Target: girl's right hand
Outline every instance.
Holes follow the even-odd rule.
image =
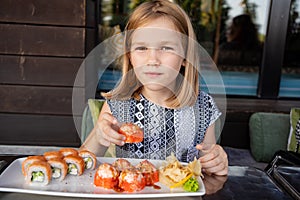
[[[114,144],[121,146],[122,146],[126,143],[124,142],[126,138],[124,135],[118,133],[119,126],[118,125],[118,121],[113,116],[113,115],[108,112],[103,112],[105,113],[102,113],[98,120],[96,125],[95,128],[96,137],[99,143],[104,146],[109,147],[111,143]]]

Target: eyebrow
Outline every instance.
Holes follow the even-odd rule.
[[[178,42],[170,41],[161,41],[160,40],[159,45],[171,45],[178,46],[179,45]],[[140,45],[144,45],[145,46],[149,45],[149,43],[142,41],[138,41],[136,42],[132,42],[132,46]]]

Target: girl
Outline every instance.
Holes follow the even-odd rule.
[[[125,28],[125,52],[123,58],[123,75],[120,83],[115,89],[107,93],[102,94],[106,99],[101,111],[97,124],[81,148],[86,148],[102,157],[110,144],[116,144],[116,156],[121,157],[147,159],[164,159],[172,153],[181,161],[188,161],[193,160],[195,156],[200,159],[204,172],[209,174],[226,175],[228,171],[228,163],[227,156],[222,147],[216,144],[214,124],[221,114],[211,96],[199,90],[198,73],[199,61],[193,28],[186,13],[176,4],[165,0],[157,0],[143,3],[133,12]],[[132,122],[144,129],[144,141],[134,144],[124,143],[125,137],[117,132],[119,122]],[[199,158],[199,150],[207,147],[201,143],[212,144],[205,155]]]

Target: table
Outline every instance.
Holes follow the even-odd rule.
[[[203,179],[207,194],[201,197],[183,197],[161,198],[158,199],[168,199],[189,200],[199,199],[208,200],[254,200],[268,199],[277,200],[288,200],[292,199],[289,195],[284,192],[279,188],[276,185],[268,176],[264,171],[253,167],[243,166],[229,166],[229,171],[228,176],[211,176],[205,175],[204,179]],[[71,197],[49,196],[45,195],[27,194],[20,193],[0,192],[0,199],[15,200],[60,200],[75,200],[78,198]],[[0,160],[4,160],[8,164],[20,156],[0,156]],[[155,197],[150,199],[156,199]]]

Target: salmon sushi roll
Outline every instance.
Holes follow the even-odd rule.
[[[121,125],[118,131],[118,132],[126,137],[125,142],[126,143],[137,143],[142,142],[144,138],[144,134],[142,129],[137,125],[132,123],[125,123]]]
[[[48,185],[51,179],[52,175],[52,173],[50,165],[45,161],[36,161],[32,163],[31,163],[28,167],[25,179],[26,183],[32,185],[38,185],[43,186]]]
[[[48,151],[50,152],[46,152],[43,154],[46,160],[49,160],[54,158],[58,159],[62,159],[64,157],[62,153],[58,151]]]
[[[141,162],[135,167],[143,174],[144,178],[145,176],[146,186],[152,186],[157,182],[159,181],[159,170],[157,170],[155,166],[150,162],[147,160],[145,160]]]
[[[68,167],[68,174],[69,174],[73,175],[78,176],[82,175],[84,171],[85,165],[83,158],[79,156],[67,155],[69,156],[64,157],[64,161],[67,163]]]
[[[112,164],[116,169],[120,171],[120,172],[125,170],[126,169],[134,168],[134,166],[127,160],[122,158],[118,158],[120,159],[115,160]]]
[[[66,177],[68,170],[68,166],[64,160],[62,159],[57,158],[53,158],[49,160],[48,161],[49,165],[50,164],[52,171],[52,178],[55,179],[59,180],[60,181],[64,180],[65,176]]]
[[[82,150],[80,151],[79,152],[79,156],[82,157],[85,163],[85,169],[93,169],[91,170],[95,169],[97,161],[96,156],[95,154],[87,150]]]
[[[28,166],[34,162],[39,161],[45,161],[47,160],[43,157],[45,156],[39,155],[35,155],[37,156],[28,156],[22,163],[22,172],[25,177],[26,175]]]
[[[146,184],[145,179],[141,172],[136,169],[132,168],[131,169],[127,169],[121,172],[119,178],[119,188],[120,188],[125,192],[130,192],[128,193],[140,191],[145,188]]]
[[[106,163],[104,163],[100,165],[96,171],[94,178],[94,185],[108,189],[112,189],[118,186],[118,181],[119,171],[114,167],[110,164]]]
[[[76,149],[70,148],[61,148],[59,151],[64,157],[69,155],[78,156],[78,151]]]

